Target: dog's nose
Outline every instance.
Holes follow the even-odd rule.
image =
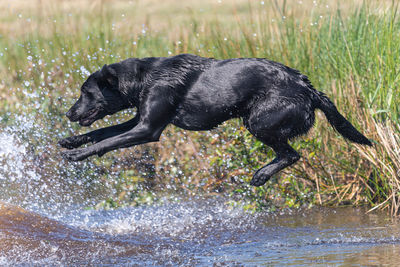
[[[65,115],[70,119],[71,119],[72,113],[72,112],[70,109]]]

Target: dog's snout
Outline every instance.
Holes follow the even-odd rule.
[[[72,115],[72,111],[70,110],[69,109],[65,115],[70,119],[70,118]]]
[[[76,112],[71,108],[65,115],[66,115],[69,120],[73,122],[78,120]]]

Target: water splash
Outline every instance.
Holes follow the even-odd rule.
[[[16,136],[14,134],[0,133],[0,159],[2,163],[0,166],[0,179],[4,180],[7,179],[11,181],[15,181],[16,179],[21,180],[24,176],[20,166],[24,165],[22,157],[19,155],[24,155],[26,152],[26,146],[22,144],[17,144]],[[13,168],[14,165],[17,168]]]
[[[44,129],[42,125],[36,124],[34,117],[16,116],[11,119],[13,123],[3,128],[0,133],[0,201],[6,202],[15,205],[49,216],[58,216],[62,210],[68,210],[72,208],[94,205],[100,199],[90,198],[91,177],[86,177],[86,170],[92,167],[90,163],[86,163],[78,165],[65,164],[59,154],[59,148],[56,147],[49,133],[49,129]]]

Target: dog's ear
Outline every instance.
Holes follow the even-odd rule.
[[[113,87],[118,85],[118,78],[116,70],[109,66],[105,64],[100,71],[100,76],[103,81],[107,83]]]

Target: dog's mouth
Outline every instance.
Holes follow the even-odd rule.
[[[101,109],[94,109],[90,111],[89,115],[84,118],[79,119],[79,124],[82,126],[89,126],[94,122],[99,119],[99,115],[101,111]]]

